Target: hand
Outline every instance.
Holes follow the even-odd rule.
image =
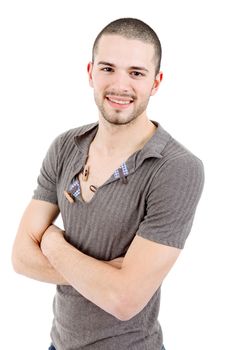
[[[54,244],[60,241],[65,241],[64,236],[63,237],[64,233],[65,232],[55,225],[52,224],[47,228],[42,237],[42,239],[40,245],[42,252],[45,256],[48,256],[49,252],[50,247],[54,247]]]

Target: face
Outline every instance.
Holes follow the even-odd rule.
[[[93,64],[91,61],[88,65],[89,84],[94,90],[94,95],[95,101],[100,113],[100,116],[110,123],[116,125],[127,124],[138,118],[146,115],[146,110],[150,97],[155,94],[162,79],[162,74],[160,71],[155,78],[154,47],[151,45],[138,40],[127,39],[118,35],[103,35],[99,41],[97,50]]]

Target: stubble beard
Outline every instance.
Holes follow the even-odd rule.
[[[105,120],[111,124],[116,125],[126,125],[131,123],[141,115],[146,109],[149,102],[150,95],[146,100],[145,100],[140,103],[131,113],[125,116],[123,114],[127,114],[127,110],[123,111],[125,110],[116,109],[111,112],[107,111],[104,105],[104,100],[100,100],[96,93],[94,96],[95,102],[102,116]],[[136,103],[136,99],[135,99],[133,103]]]

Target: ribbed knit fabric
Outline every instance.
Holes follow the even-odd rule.
[[[64,225],[66,240],[84,253],[97,259],[108,261],[126,254],[128,248],[136,234],[155,242],[182,249],[191,229],[197,205],[201,195],[204,183],[204,170],[202,161],[172,137],[158,122],[151,120],[157,127],[156,131],[141,150],[135,152],[127,159],[123,163],[102,186],[98,188],[90,202],[84,202],[78,184],[72,185],[75,177],[83,170],[88,153],[89,146],[98,129],[98,122],[89,124],[69,130],[56,137],[51,144],[43,161],[40,173],[38,177],[38,185],[32,198],[48,201],[59,206]],[[76,350],[80,349],[101,350],[105,349],[150,350],[160,350],[163,343],[162,331],[158,318],[160,299],[160,287],[142,311],[128,321],[120,321],[88,300],[80,294],[71,286],[57,286],[53,307],[54,315],[51,337],[56,350]],[[64,195],[64,190],[68,191],[74,187],[74,203],[70,203]]]

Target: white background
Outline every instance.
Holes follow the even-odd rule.
[[[9,1],[0,2],[0,95],[1,135],[0,139],[1,165],[1,230],[0,273],[1,283],[0,294],[0,349],[46,350],[50,342],[49,334],[52,320],[52,302],[55,286],[28,279],[13,272],[10,256],[13,242],[21,216],[33,193],[43,157],[51,142],[58,134],[70,128],[97,121],[98,113],[94,102],[92,89],[88,85],[86,66],[91,57],[91,48],[96,35],[109,22],[120,17],[136,17],[145,21],[157,32],[163,47],[162,70],[165,76],[158,93],[151,99],[148,111],[149,118],[156,120],[175,138],[203,160],[205,167],[205,186],[197,211],[191,234],[180,257],[163,284],[160,315],[164,336],[164,343],[167,350],[232,349],[232,297],[233,293],[232,282],[232,160],[232,63],[232,14],[229,1],[181,1],[98,1],[94,2],[64,1]]]

